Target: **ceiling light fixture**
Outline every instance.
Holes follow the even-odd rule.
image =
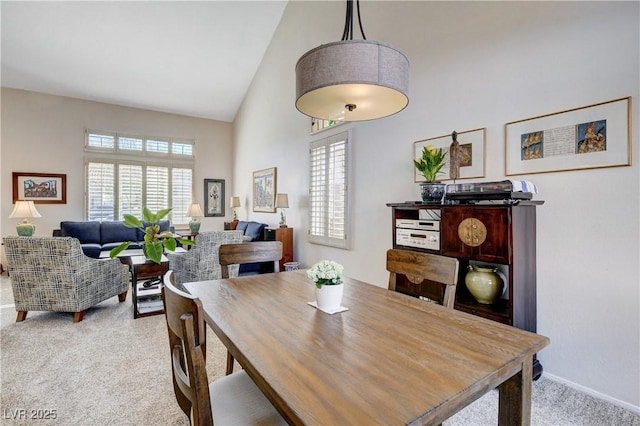
[[[359,0],[356,0],[358,23],[363,40],[353,40],[353,0],[347,0],[347,5],[345,25],[341,41],[325,44],[306,52],[296,63],[296,108],[301,112],[311,117],[327,120],[350,121],[372,120],[392,115],[404,109],[408,104],[408,78],[409,62],[405,55],[395,48],[373,41],[366,41],[360,18]]]

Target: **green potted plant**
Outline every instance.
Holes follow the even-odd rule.
[[[435,204],[440,203],[444,194],[445,185],[439,182],[437,178],[445,164],[447,151],[445,151],[441,148],[436,148],[431,145],[427,145],[423,149],[421,158],[414,160],[414,164],[417,170],[422,174],[425,179],[425,183],[420,183],[421,193],[423,204]]]
[[[140,229],[144,233],[143,254],[150,260],[159,264],[161,260],[164,249],[171,251],[175,251],[177,244],[174,234],[169,231],[160,231],[160,226],[158,222],[169,214],[172,209],[170,208],[161,210],[154,214],[146,206],[143,210],[143,220],[151,224],[145,227],[144,223],[133,215],[125,214],[123,224],[128,227]],[[120,253],[128,248],[131,242],[124,242],[110,251],[110,257],[114,258]],[[182,245],[192,245],[196,242],[186,239],[177,239]]]

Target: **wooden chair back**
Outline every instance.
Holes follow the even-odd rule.
[[[404,275],[411,283],[418,284],[423,284],[425,281],[430,282],[434,282],[444,286],[443,298],[439,301],[443,306],[454,309],[455,291],[458,280],[459,263],[457,259],[433,254],[404,250],[391,249],[387,251],[387,269],[390,273],[388,289],[396,291],[396,281],[398,275]]]
[[[211,408],[208,381],[205,368],[206,348],[206,339],[204,319],[200,300],[177,288],[173,271],[169,271],[165,276],[162,294],[169,337],[170,353],[172,364],[174,391],[179,405],[185,414],[192,417],[192,425],[212,424]]]
[[[221,268],[222,279],[229,278],[229,273],[228,266],[234,264],[241,264],[274,261],[274,271],[279,273],[279,262],[282,258],[282,243],[279,241],[260,241],[258,242],[251,242],[236,244],[224,244],[220,246],[218,255]]]

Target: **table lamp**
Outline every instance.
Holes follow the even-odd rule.
[[[28,218],[37,218],[42,217],[36,209],[33,201],[16,201],[15,207],[8,218],[24,218],[23,222],[18,224],[16,228],[18,236],[32,236],[35,230],[35,225],[28,222]]]
[[[190,205],[187,210],[186,216],[189,216],[193,219],[189,223],[189,228],[192,233],[198,233],[200,228],[201,222],[196,218],[204,216],[203,212],[199,204],[195,203]]]
[[[230,200],[230,207],[233,208],[233,220],[236,221],[238,220],[237,213],[237,208],[241,206],[240,202],[240,198],[237,196],[232,196]]]
[[[288,199],[288,194],[280,193],[282,194],[277,194],[276,199],[275,206],[276,208],[280,208],[282,209],[281,214],[281,219],[279,224],[281,228],[285,228],[287,227],[286,222],[286,218],[284,212],[284,208],[289,208]]]

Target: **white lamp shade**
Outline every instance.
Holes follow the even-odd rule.
[[[408,80],[409,62],[405,55],[396,49],[378,42],[363,40],[344,40],[319,46],[305,53],[296,63],[296,108],[308,116],[327,120],[350,121],[359,121],[376,119],[392,115],[404,109],[408,104]],[[347,106],[353,106],[352,111]]]
[[[240,200],[240,198],[236,196],[232,196],[230,200],[230,207],[233,208],[241,207]]]
[[[197,204],[192,204],[188,207],[187,211],[186,216],[193,217],[199,217],[204,216],[203,212],[199,204],[195,203]]]
[[[15,205],[13,210],[8,218],[37,218],[42,217],[35,207],[34,201],[17,201]]]
[[[288,194],[277,194],[276,198],[275,207],[278,208],[289,208],[288,199]]]

